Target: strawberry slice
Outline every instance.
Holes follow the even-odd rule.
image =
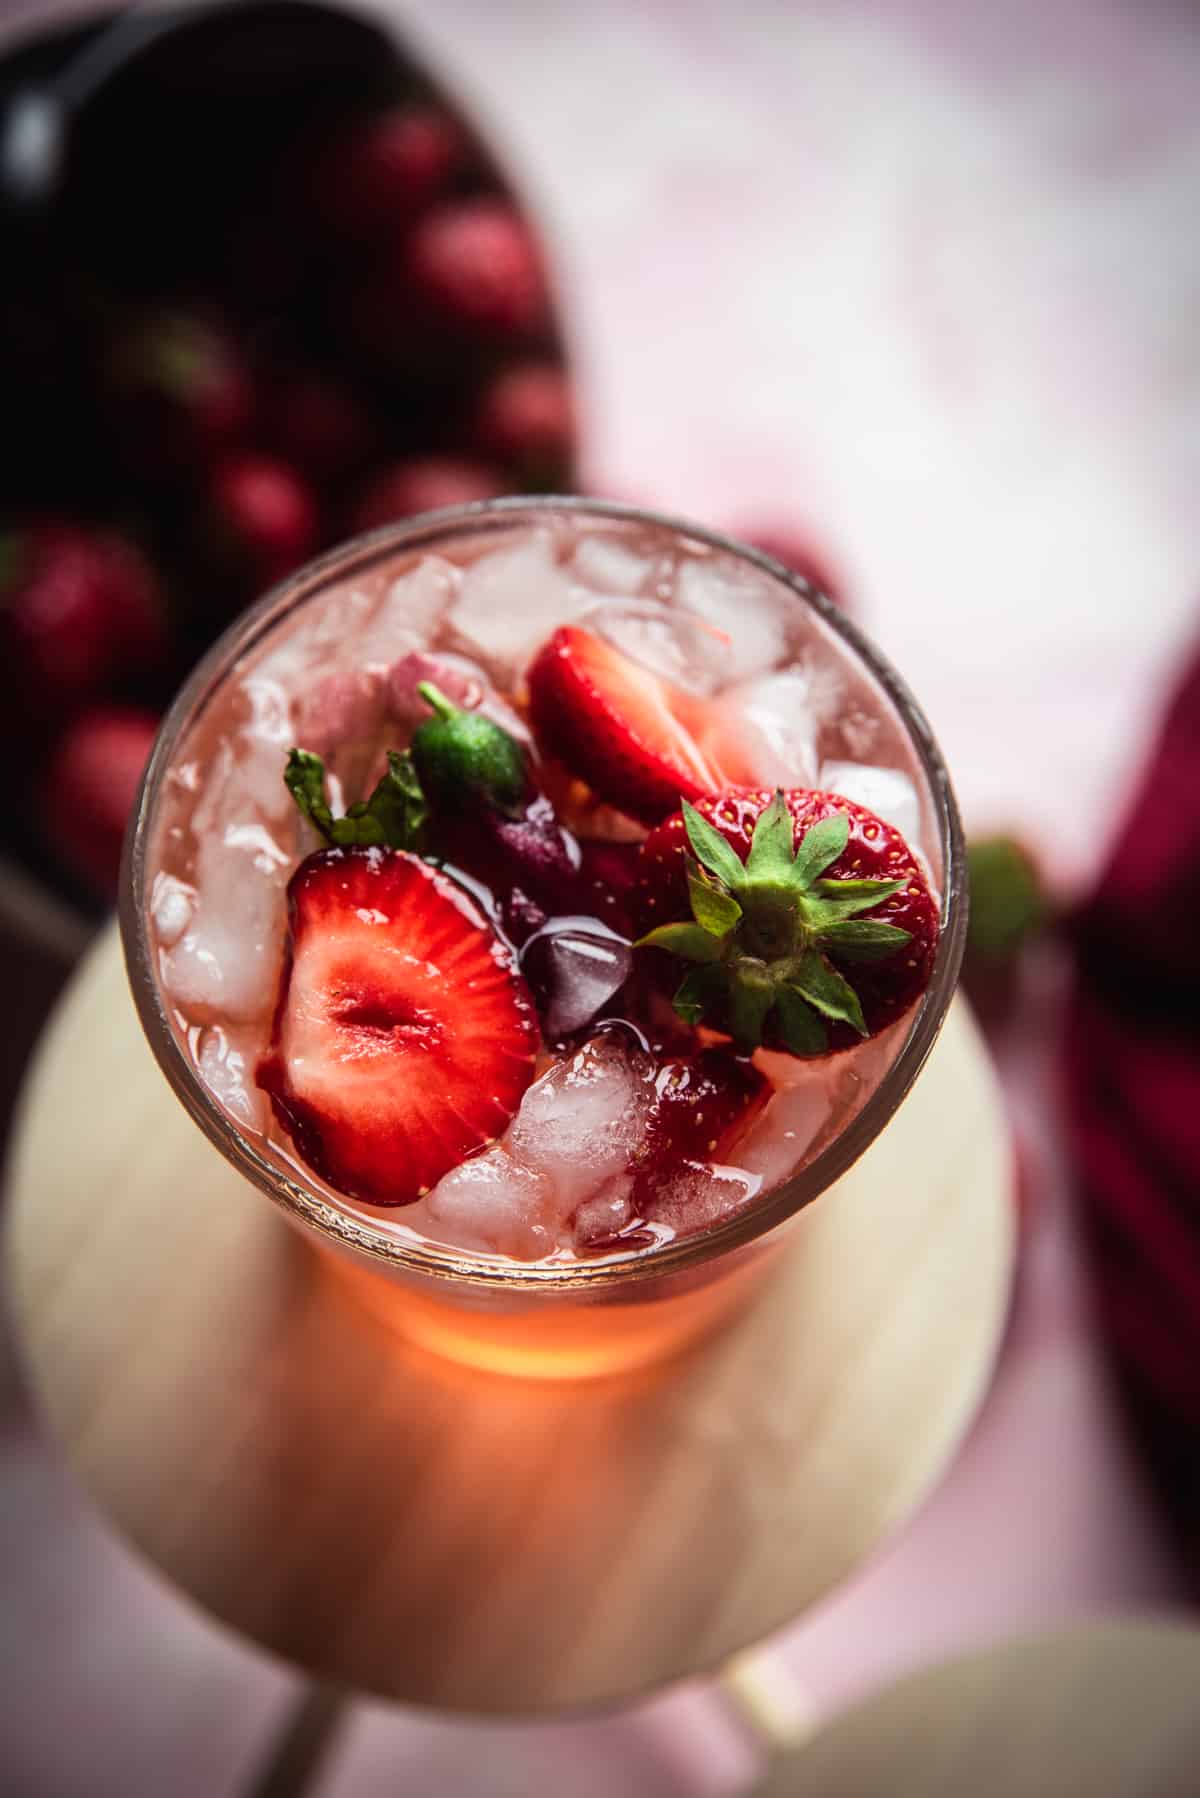
[[[578,625],[559,628],[538,655],[528,675],[531,718],[542,750],[558,757],[606,801],[648,825],[654,825],[678,807],[681,798],[694,799],[721,786],[720,775],[704,755],[688,727],[696,701],[627,657],[612,644]]]
[[[290,933],[270,1053],[259,1064],[257,1079],[305,1159],[338,1190],[374,1205],[405,1205],[423,1196],[446,1172],[493,1141],[508,1126],[533,1075],[538,1036],[535,1008],[510,953],[480,920],[466,893],[410,853],[372,847],[322,850],[304,860],[288,885]]]
[[[750,1063],[721,1048],[707,1048],[695,1056],[664,1062],[655,1080],[656,1098],[647,1126],[645,1140],[635,1173],[633,1200],[636,1214],[652,1218],[656,1193],[688,1162],[723,1163],[771,1094],[770,1082]]]

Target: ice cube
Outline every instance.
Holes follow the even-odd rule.
[[[770,1190],[792,1174],[804,1162],[831,1118],[832,1102],[827,1064],[792,1062],[796,1083],[778,1088],[732,1152],[737,1165],[760,1178],[761,1190]]]
[[[703,697],[711,695],[722,682],[726,643],[723,635],[702,619],[656,600],[610,601],[590,605],[578,622],[610,641],[628,657],[670,683]]]
[[[709,658],[713,673],[727,683],[768,671],[780,663],[786,655],[788,618],[793,604],[784,590],[763,573],[743,566],[726,556],[686,559],[680,565],[676,579],[676,600],[683,609],[706,620],[717,634]]]
[[[826,761],[820,769],[819,782],[822,789],[835,793],[864,806],[886,822],[893,825],[914,849],[920,845],[921,810],[917,791],[911,779],[899,769],[872,766],[846,761]]]
[[[572,576],[596,593],[608,595],[633,595],[645,589],[653,574],[655,565],[652,559],[639,555],[615,539],[600,535],[588,535],[580,542],[570,563]]]
[[[521,950],[521,968],[537,999],[547,1039],[557,1039],[581,1031],[613,998],[631,973],[633,957],[631,943],[592,918],[554,918],[530,937]]]
[[[371,616],[355,649],[355,658],[361,666],[383,668],[392,664],[404,649],[428,643],[434,636],[455,595],[459,575],[453,565],[440,556],[426,556],[413,569],[390,584],[381,603]]]
[[[217,1100],[240,1126],[260,1130],[267,1124],[267,1106],[265,1096],[255,1084],[253,1072],[256,1057],[252,1046],[232,1037],[219,1025],[201,1031],[196,1058],[199,1073]]]
[[[447,617],[456,646],[482,662],[497,685],[511,689],[538,648],[557,627],[580,614],[592,597],[572,585],[568,572],[555,560],[553,535],[539,529],[510,544],[483,555],[463,572],[459,594]]]
[[[551,1184],[541,1172],[521,1164],[498,1145],[452,1169],[423,1200],[432,1236],[463,1248],[507,1255],[525,1262],[540,1259],[559,1246],[559,1220]],[[420,1226],[413,1207],[406,1220]]]
[[[653,1223],[666,1225],[682,1234],[713,1226],[740,1211],[755,1198],[762,1184],[756,1173],[725,1165],[686,1161],[656,1190],[651,1214]]]
[[[633,1215],[632,1194],[633,1180],[631,1175],[620,1175],[606,1183],[594,1194],[579,1205],[573,1221],[574,1242],[577,1250],[585,1253],[607,1243],[631,1222]]]
[[[571,1056],[556,1062],[527,1092],[503,1143],[521,1165],[547,1178],[553,1187],[560,1220],[564,1225],[579,1206],[613,1176],[624,1172],[642,1141],[652,1092],[652,1062],[623,1031],[602,1031]]]
[[[196,896],[194,886],[160,870],[155,876],[151,892],[150,911],[159,945],[168,948],[177,941],[186,929],[195,910]]]
[[[296,704],[295,743],[324,758],[328,774],[337,776],[342,796],[349,801],[364,796],[371,771],[381,756],[387,693],[384,677],[377,669],[334,673],[325,676],[298,699]]]
[[[379,595],[361,586],[336,589],[311,607],[301,623],[285,623],[276,640],[271,640],[253,668],[255,679],[274,681],[288,694],[295,691],[306,675],[354,665],[357,659],[356,648],[366,624],[379,604]]]
[[[271,1011],[281,951],[285,911],[283,893],[294,856],[292,838],[283,841],[266,827],[257,789],[268,787],[273,801],[282,784],[282,758],[273,746],[252,744],[240,733],[222,743],[207,767],[191,821],[197,849],[193,874],[195,905],[188,926],[162,957],[162,979],[174,1002],[193,1020],[204,1023],[220,1017],[239,1022],[265,1017]],[[284,788],[283,812],[295,812]]]
[[[479,710],[525,745],[531,741],[530,733],[524,721],[492,686],[484,669],[475,661],[454,653],[413,650],[400,657],[387,673],[387,700],[389,717],[409,732],[432,715],[430,707],[418,690],[420,683],[431,682],[453,703],[466,710]]]
[[[728,782],[765,787],[811,787],[817,785],[817,722],[811,703],[812,696],[808,676],[799,669],[763,676],[727,689],[712,707],[701,745],[718,763]]]

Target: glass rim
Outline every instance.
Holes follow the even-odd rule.
[[[770,1233],[830,1189],[878,1137],[910,1090],[933,1048],[954,992],[964,950],[967,919],[965,841],[957,803],[933,731],[903,678],[829,596],[761,550],[682,518],[626,503],[576,496],[510,496],[428,512],[345,541],[278,584],[238,617],[199,661],[166,711],[142,779],[124,843],[117,913],[131,992],[149,1045],[172,1090],[207,1138],[232,1165],[292,1217],[325,1239],[401,1271],[480,1289],[584,1295],[699,1268]],[[664,530],[751,563],[781,582],[820,617],[864,665],[891,701],[913,746],[932,801],[944,861],[939,938],[933,969],[894,1061],[855,1117],[805,1166],[734,1216],[708,1229],[620,1256],[566,1263],[517,1263],[432,1242],[399,1238],[364,1213],[344,1210],[262,1153],[213,1097],[172,1027],[156,970],[146,896],[147,845],[162,783],[181,738],[240,660],[286,617],[333,582],[363,574],[384,558],[500,524],[534,523],[565,514]]]

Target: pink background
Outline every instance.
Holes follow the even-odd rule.
[[[1181,4],[1089,3],[787,5],[735,0],[406,0],[388,10],[480,116],[545,225],[556,259],[582,387],[589,486],[728,524],[807,530],[853,598],[856,613],[909,678],[942,740],[972,828],[1020,822],[1069,888],[1096,868],[1197,612],[1200,469],[1200,27]],[[1054,1136],[1051,1081],[1056,969],[1045,967],[1029,1000],[1030,1031],[1003,1070],[1031,1162],[1032,1219],[1011,1331],[993,1391],[949,1478],[905,1535],[842,1593],[767,1647],[779,1672],[819,1715],[892,1674],[955,1647],[1081,1613],[1162,1607],[1176,1589],[1101,1373]],[[296,1693],[293,1677],[206,1624],[113,1541],[32,1427],[10,1371],[3,1383],[0,1763],[24,1798],[164,1793],[211,1798],[242,1791]],[[546,1725],[463,1725],[367,1703],[358,1708],[312,1789],[322,1798],[404,1789],[433,1793],[698,1794],[734,1791],[755,1765],[747,1738],[716,1693],[697,1686],[609,1719]],[[44,10],[9,5],[4,21]]]

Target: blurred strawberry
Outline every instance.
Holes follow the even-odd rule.
[[[274,386],[270,408],[270,438],[280,454],[316,481],[339,479],[367,460],[373,448],[374,432],[371,418],[353,391],[336,377],[313,370],[297,370],[283,374]]]
[[[733,530],[732,534],[771,557],[790,571],[800,575],[828,597],[845,607],[845,600],[823,555],[807,537],[787,527],[747,525]]]
[[[61,862],[101,897],[110,901],[116,896],[123,836],[160,721],[150,712],[124,707],[96,707],[81,714],[68,728],[55,747],[41,781],[41,825],[49,843]]]
[[[266,456],[245,454],[227,459],[215,471],[208,491],[214,534],[230,565],[257,589],[267,588],[299,567],[318,547],[320,524],[316,499],[305,482],[287,463]]]
[[[201,467],[246,436],[257,410],[254,383],[248,364],[228,330],[190,312],[161,313],[133,324],[113,348],[108,361],[108,392],[115,438],[139,473],[156,480],[175,478],[182,472]]]
[[[397,223],[411,218],[444,191],[467,158],[467,143],[455,120],[438,108],[399,106],[370,119],[356,121],[323,148],[314,169],[312,192],[314,206],[321,219],[336,235],[362,241],[385,237]]]
[[[420,513],[497,497],[508,490],[496,471],[480,463],[450,458],[427,457],[397,462],[378,471],[363,488],[350,513],[349,526],[352,532],[365,532]]]
[[[440,205],[418,220],[404,246],[397,271],[400,287],[410,291],[426,320],[457,335],[510,342],[532,336],[545,324],[548,314],[548,294],[539,250],[527,225],[507,201],[493,197],[477,197]]]
[[[553,485],[569,469],[575,441],[575,424],[571,388],[563,366],[547,362],[532,362],[501,369],[487,384],[480,395],[472,427],[472,438],[483,452],[519,470],[525,478],[537,485]]]
[[[152,672],[164,664],[168,648],[162,595],[154,570],[134,544],[118,534],[70,523],[47,521],[20,529],[0,538],[0,647],[4,683],[22,717],[51,723],[124,677]]]

